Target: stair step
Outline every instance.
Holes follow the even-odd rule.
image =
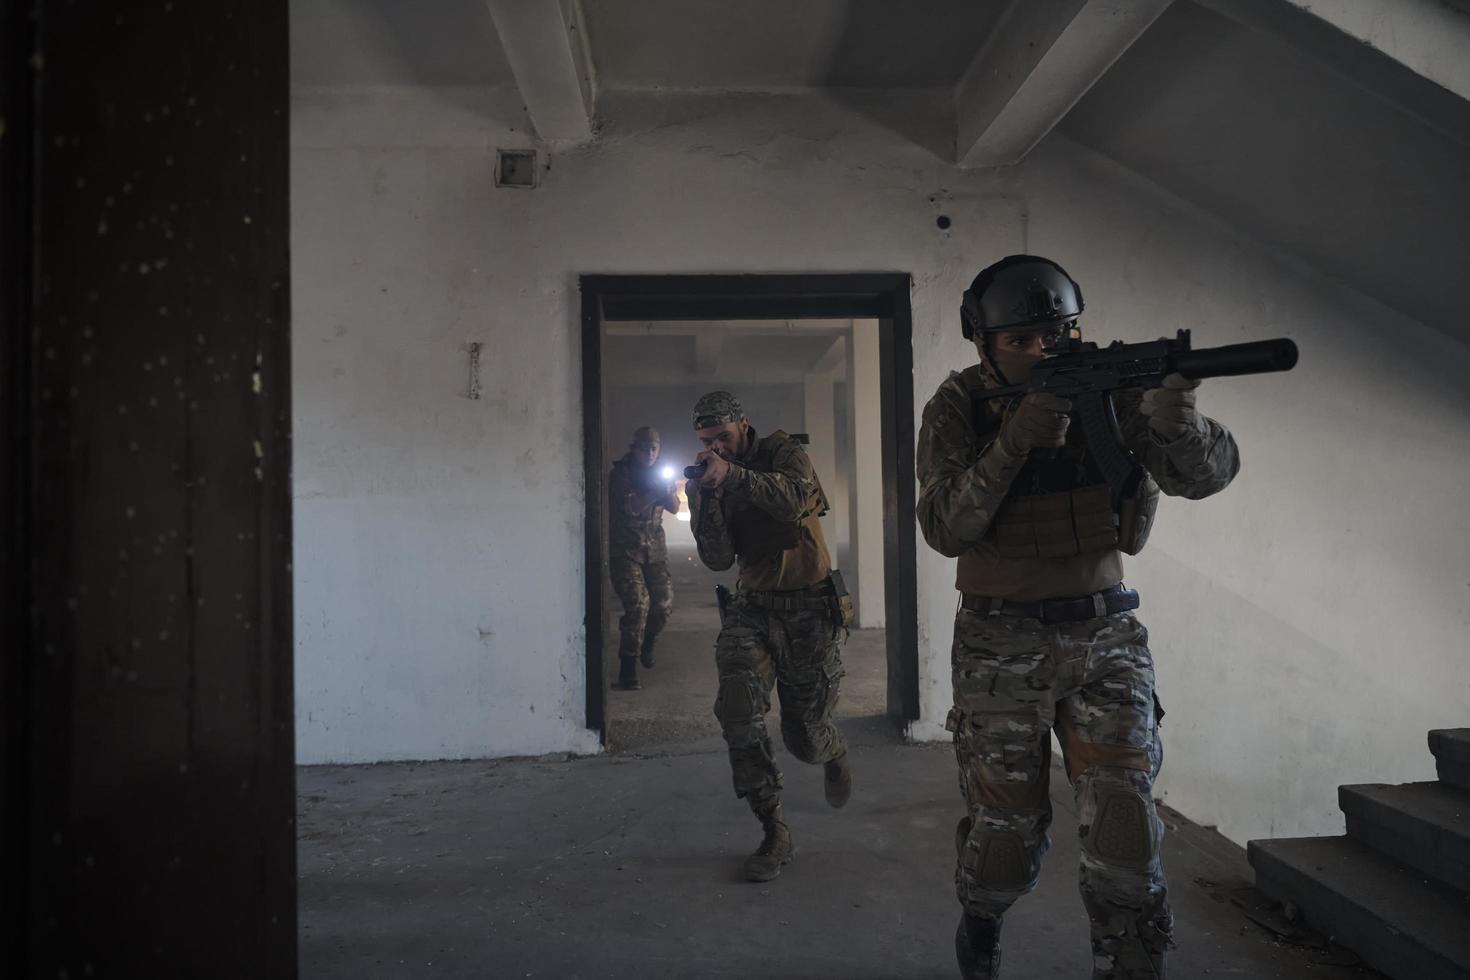
[[[1429,748],[1435,757],[1438,777],[1442,781],[1470,792],[1470,728],[1431,730],[1428,734]]]
[[[1365,962],[1396,980],[1463,980],[1470,975],[1470,899],[1390,860],[1358,841],[1344,836],[1249,841],[1247,850],[1249,862],[1256,871],[1257,887],[1275,900],[1293,902],[1313,928],[1358,954]]]
[[[1398,785],[1372,784],[1339,787],[1339,804],[1346,817],[1348,836],[1360,841],[1392,859],[1413,868],[1460,892],[1470,892],[1470,793],[1442,782],[1422,782]]]

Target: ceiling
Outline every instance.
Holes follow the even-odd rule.
[[[816,87],[900,89],[954,87],[1007,4],[1002,0],[647,0],[582,0],[599,84],[611,89],[704,89],[758,91]]]
[[[1054,129],[1223,219],[1266,246],[1291,254],[1347,287],[1466,341],[1470,332],[1449,284],[1470,264],[1470,180],[1470,103],[1305,10],[1303,0],[1174,0],[1071,106]],[[1017,56],[1013,25],[1039,9],[1086,8],[1092,0],[1046,0],[1053,8],[1026,6],[1027,0],[578,0],[597,91],[828,92],[906,93],[949,114],[948,133],[958,132],[956,104],[975,83],[1005,85],[1004,70],[977,72],[980,57]],[[517,85],[490,9],[517,0],[292,0],[292,80],[309,85]],[[921,137],[916,129],[909,137],[953,159],[958,141]],[[517,64],[544,65],[535,46]]]
[[[290,0],[291,76],[293,83],[312,85],[397,85],[460,86],[512,84],[514,79],[484,0]]]
[[[1424,322],[1461,330],[1463,299],[1444,287],[1470,266],[1470,239],[1463,222],[1470,217],[1470,145],[1374,94],[1361,77],[1350,77],[1274,38],[1191,3],[1176,3],[1143,35],[1060,123],[1062,133],[1120,162],[1271,245],[1294,254],[1387,305]]]

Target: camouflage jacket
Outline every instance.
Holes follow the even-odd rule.
[[[951,373],[925,407],[915,460],[920,489],[917,510],[921,531],[931,547],[942,554],[1011,565],[1000,578],[1018,581],[1043,570],[1056,571],[1058,564],[994,558],[984,547],[985,536],[1027,458],[1009,455],[993,436],[1004,404],[985,403],[985,417],[977,419],[969,388],[995,384],[980,364],[959,373]],[[1168,495],[1200,500],[1228,486],[1240,468],[1239,455],[1233,437],[1222,424],[1201,416],[1201,426],[1166,446],[1159,441],[1138,409],[1143,392],[1127,388],[1112,395],[1124,444],[1134,453],[1158,488]],[[1088,571],[1087,575],[1121,579],[1121,557],[1115,553],[1090,557],[1108,567]],[[1045,595],[1048,575],[1040,574],[1033,592]],[[1062,581],[1080,580],[1076,571],[1060,575]],[[979,431],[992,434],[987,441]]]
[[[831,572],[830,560],[818,518],[828,509],[826,497],[809,459],[801,445],[779,430],[762,439],[751,429],[751,444],[740,459],[731,461],[731,469],[720,487],[710,492],[691,480],[685,487],[690,500],[692,527],[701,561],[713,570],[727,570],[738,558],[742,591],[785,591],[805,588],[823,581]]]
[[[643,482],[649,468],[628,454],[614,463],[608,481],[609,527],[609,557],[624,557],[641,562],[654,562],[667,560],[667,550],[662,518],[664,511],[675,512],[678,508],[678,499],[661,483],[650,484]]]

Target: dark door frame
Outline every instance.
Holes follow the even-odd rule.
[[[836,318],[877,319],[880,327],[883,498],[888,715],[901,725],[919,718],[918,682],[912,323],[910,300],[911,275],[904,273],[862,273],[858,274],[641,275],[585,275],[580,278],[582,323],[585,496],[585,541],[586,726],[606,738],[605,689],[603,659],[605,601],[602,572],[606,556],[605,498],[608,461],[604,458],[603,325],[606,321]]]
[[[298,949],[292,656],[288,3],[284,0],[132,5],[42,0],[0,1],[0,438],[0,976],[296,978]]]

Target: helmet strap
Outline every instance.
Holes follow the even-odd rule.
[[[994,334],[987,331],[980,334],[981,349],[982,357],[988,370],[1006,387],[1012,383],[1006,378],[995,357]]]

